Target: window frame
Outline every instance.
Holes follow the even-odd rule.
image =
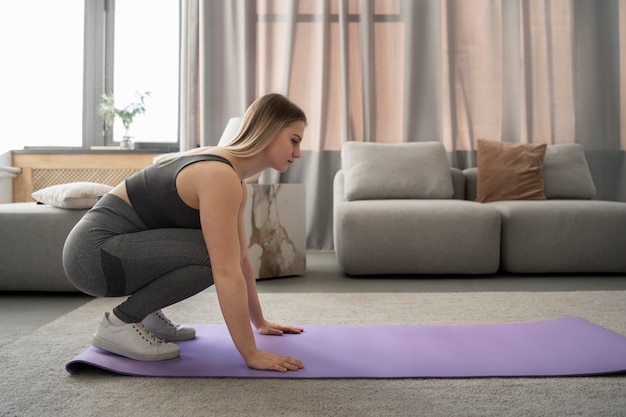
[[[86,149],[105,146],[117,146],[113,139],[113,129],[107,128],[98,110],[101,96],[106,93],[111,94],[114,90],[114,51],[115,29],[115,0],[85,0],[84,51],[83,90],[82,147]],[[136,149],[170,152],[179,150],[180,139],[177,132],[176,142],[135,142]]]

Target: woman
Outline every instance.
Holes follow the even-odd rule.
[[[238,135],[228,146],[201,148],[159,161],[128,178],[103,197],[79,222],[68,236],[63,253],[64,268],[69,279],[81,291],[96,296],[129,296],[125,301],[103,316],[92,341],[97,348],[137,360],[154,361],[176,358],[180,353],[179,347],[170,341],[188,340],[196,336],[193,328],[173,324],[162,312],[162,308],[183,300],[215,284],[220,307],[233,342],[247,365],[251,368],[284,372],[303,368],[302,362],[294,358],[257,350],[250,321],[260,334],[302,333],[302,328],[269,322],[264,318],[257,293],[254,271],[248,255],[243,215],[248,192],[244,180],[268,167],[283,172],[300,156],[300,146],[307,118],[301,109],[281,95],[269,94],[256,100],[246,112]]]

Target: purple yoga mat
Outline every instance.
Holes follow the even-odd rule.
[[[269,336],[255,335],[259,349],[296,357],[304,362],[305,368],[296,372],[283,373],[252,370],[247,367],[233,345],[225,325],[195,325],[197,336],[193,341],[179,342],[181,357],[159,362],[143,362],[131,360],[91,347],[66,364],[68,373],[75,374],[85,367],[93,366],[124,375],[166,377],[238,377],[261,378],[391,378],[514,377],[567,376],[596,375],[626,372],[626,337],[577,317],[563,317],[540,322],[480,325],[385,325],[363,326],[314,325],[304,326],[305,332],[299,335]]]

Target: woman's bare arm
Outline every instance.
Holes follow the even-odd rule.
[[[304,330],[299,327],[268,322],[264,317],[258,295],[256,280],[256,274],[249,256],[244,216],[247,197],[247,187],[245,183],[242,186],[242,193],[244,197],[240,208],[239,219],[239,236],[241,248],[241,266],[247,285],[248,301],[250,316],[250,320],[257,329],[259,333],[269,335],[281,335],[285,333],[300,333]]]
[[[246,203],[239,178],[230,167],[224,164],[196,163],[194,169],[193,180],[197,193],[203,233],[209,254],[218,298],[223,316],[234,343],[247,365],[253,368],[282,371],[297,370],[303,366],[300,362],[292,358],[261,351],[257,349],[250,321],[248,286],[241,267],[242,258],[239,231],[239,214],[241,205]]]

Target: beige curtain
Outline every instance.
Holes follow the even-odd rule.
[[[198,52],[194,63],[192,50],[182,66],[181,104],[189,104],[181,113],[181,134],[186,124],[197,127],[186,131],[192,143],[214,143],[230,116],[239,115],[254,97],[269,92],[281,92],[302,106],[310,119],[304,142],[305,155],[286,175],[272,175],[267,181],[302,182],[307,186],[307,227],[309,248],[332,249],[332,179],[340,164],[340,150],[345,141],[399,142],[437,140],[445,144],[452,165],[462,168],[475,165],[474,145],[479,138],[517,142],[580,143],[585,147],[600,198],[626,201],[626,79],[624,46],[626,42],[626,0],[315,0],[271,0],[243,1],[217,0],[206,2],[183,1],[183,8],[199,18],[186,25],[187,47],[194,49],[194,24],[198,26]]]

